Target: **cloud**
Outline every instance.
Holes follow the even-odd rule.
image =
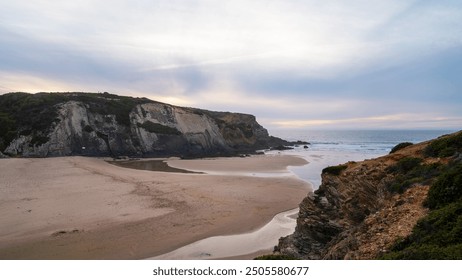
[[[48,0],[26,1],[0,1],[2,16],[0,23],[0,70],[2,76],[1,91],[45,91],[66,90],[110,91],[115,93],[147,97],[174,104],[220,110],[239,111],[256,114],[266,125],[282,121],[314,120],[319,123],[329,120],[349,120],[336,123],[345,125],[356,122],[360,126],[365,118],[378,125],[387,123],[399,126],[403,123],[393,118],[382,120],[373,116],[403,116],[407,113],[428,112],[446,119],[444,126],[461,116],[460,109],[462,83],[457,73],[461,72],[462,42],[462,5],[456,1],[377,0],[325,1],[240,0],[223,2],[211,0],[183,1],[179,0],[139,1],[113,0],[52,1]],[[428,125],[442,125],[443,121],[433,122],[427,117]],[[411,127],[419,122],[408,122]]]
[[[45,91],[55,92],[62,91],[64,92],[69,91],[75,91],[81,88],[81,84],[74,84],[64,83],[59,81],[47,79],[36,74],[32,75],[25,73],[18,73],[4,72],[0,71],[0,75],[2,79],[0,83],[0,89],[3,93],[20,91],[33,93]]]
[[[131,1],[82,1],[72,4],[66,1],[55,3],[48,1],[31,1],[5,5],[5,9],[11,21],[15,22],[15,30],[35,41],[68,46],[70,52],[77,49],[90,57],[103,55],[107,58],[129,61],[142,69],[168,69],[187,66],[201,66],[219,63],[228,63],[253,61],[255,57],[264,57],[256,64],[251,65],[258,70],[280,68],[300,70],[307,75],[326,75],[332,68],[357,59],[359,53],[364,57],[369,51],[376,52],[368,44],[361,41],[361,35],[405,7],[409,1],[388,1],[392,4],[380,5],[380,16],[366,17],[366,13],[379,11],[362,8],[365,1],[354,1],[348,6],[336,4],[317,4],[305,5],[301,2],[289,3],[285,1],[233,1],[227,5],[214,1],[157,1],[156,5],[143,1],[137,6]],[[176,63],[183,60],[190,61],[185,65]]]
[[[308,129],[331,128],[345,128],[356,129],[360,128],[364,129],[379,128],[383,129],[392,128],[398,129],[399,128],[430,129],[437,127],[441,129],[457,127],[462,122],[462,118],[451,118],[425,114],[399,114],[395,115],[370,116],[362,118],[328,119],[291,120],[281,121],[274,121],[270,123],[271,127],[276,128],[303,128]]]

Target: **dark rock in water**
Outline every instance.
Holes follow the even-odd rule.
[[[310,148],[306,145],[302,147],[305,149],[307,149]]]
[[[273,147],[269,150],[280,150],[278,151],[291,150],[295,148],[291,147],[282,145],[278,145],[280,146]]]
[[[297,140],[299,141],[293,142],[293,144],[298,145],[310,145],[310,143],[305,141]]]
[[[267,130],[260,125],[252,115],[226,112],[216,112],[199,109],[179,107],[154,101],[144,98],[136,98],[103,93],[39,93],[35,94],[21,93],[0,94],[0,121],[7,125],[5,130],[0,131],[0,151],[14,156],[33,157],[63,156],[76,155],[90,156],[135,157],[180,156],[186,158],[195,158],[205,156],[233,156],[242,153],[253,153],[257,150],[266,149],[272,146],[287,145],[288,142],[269,135]]]

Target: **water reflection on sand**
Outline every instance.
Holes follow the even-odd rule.
[[[216,259],[249,254],[263,250],[271,250],[277,244],[280,237],[293,233],[296,224],[296,220],[298,212],[298,208],[277,214],[268,224],[253,232],[241,234],[224,236],[216,236],[200,240],[163,255],[157,256],[150,259]]]

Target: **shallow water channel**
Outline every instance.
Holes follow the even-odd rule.
[[[200,259],[217,259],[245,255],[264,250],[272,250],[275,245],[277,245],[279,238],[293,233],[296,224],[296,220],[298,212],[298,208],[277,214],[271,221],[261,228],[253,232],[234,235],[209,237],[187,245],[171,252],[151,258],[149,259],[173,259],[178,260],[183,259],[187,260]]]
[[[140,170],[145,170],[162,172],[185,173],[190,173],[201,174],[198,172],[182,169],[176,168],[169,166],[164,160],[158,159],[153,160],[146,160],[112,161],[108,161],[108,163],[118,166],[128,168]]]

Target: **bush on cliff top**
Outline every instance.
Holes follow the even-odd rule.
[[[394,153],[400,150],[409,146],[413,145],[413,143],[408,142],[398,143],[395,147],[394,146],[390,152],[390,154]]]
[[[344,165],[330,166],[323,169],[322,172],[324,174],[330,174],[338,176],[341,172],[347,168],[347,166],[345,163]]]

